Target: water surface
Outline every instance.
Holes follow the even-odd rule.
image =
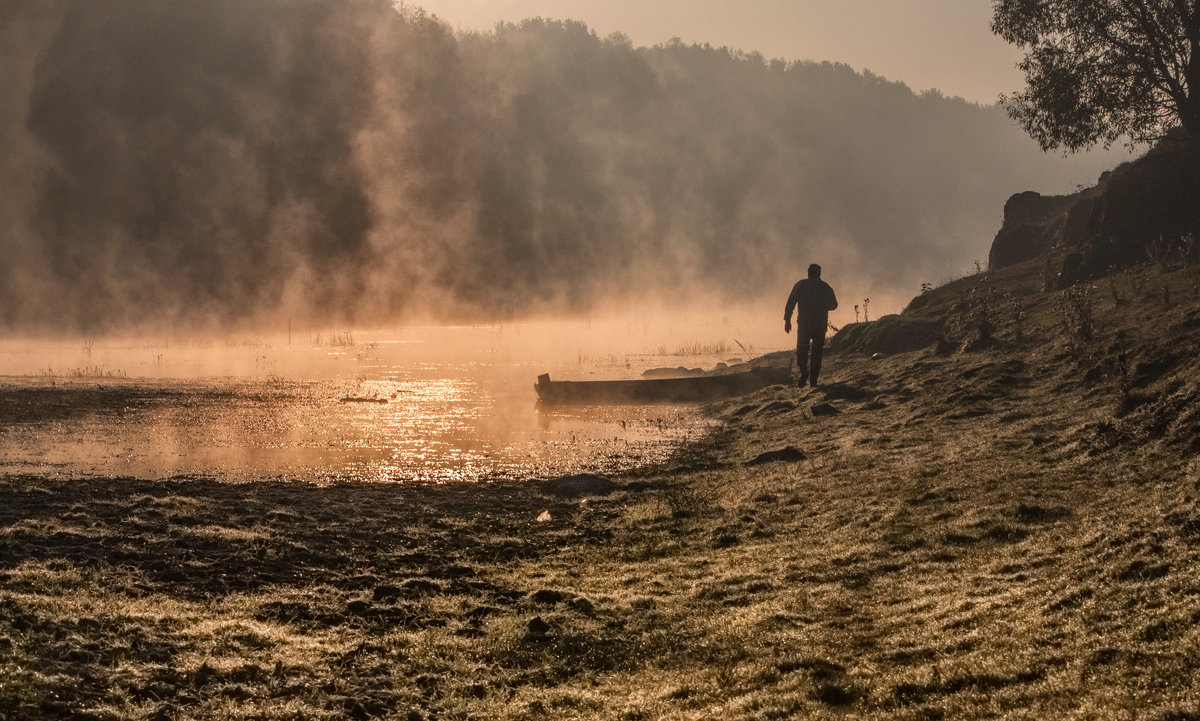
[[[591,327],[582,326],[577,340],[568,332],[520,327],[419,328],[389,333],[336,332],[260,340],[179,343],[166,340],[119,341],[7,342],[0,354],[0,388],[8,399],[9,417],[0,419],[0,472],[62,476],[209,477],[238,481],[271,478],[313,481],[358,480],[371,482],[474,481],[496,478],[538,478],[573,472],[611,472],[664,459],[682,442],[705,432],[711,423],[693,406],[540,407],[532,388],[539,372],[551,372],[555,378],[636,377],[643,369],[665,365],[710,366],[719,360],[733,360],[727,347],[706,348],[698,341],[673,349],[641,343],[643,353],[625,352],[620,341],[605,345]]]

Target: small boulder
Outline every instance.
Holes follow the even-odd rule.
[[[829,340],[829,353],[859,353],[871,356],[877,353],[892,355],[922,349],[934,344],[944,333],[941,321],[920,320],[896,315],[887,315],[871,322],[847,324]]]
[[[527,624],[527,628],[524,638],[526,641],[539,642],[544,642],[550,640],[550,626],[539,616],[530,619]]]
[[[813,417],[821,417],[838,415],[842,412],[828,402],[824,402],[812,406],[811,410]]]
[[[746,463],[747,466],[752,466],[776,462],[796,462],[805,460],[808,457],[801,450],[792,446],[788,446],[784,448],[762,453]]]

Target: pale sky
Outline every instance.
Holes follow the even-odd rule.
[[[686,43],[706,43],[759,52],[769,59],[835,61],[905,83],[917,91],[935,88],[946,94],[984,103],[994,102],[1000,93],[1018,90],[1023,84],[1022,74],[1014,68],[1022,53],[989,32],[992,0],[405,0],[405,4],[424,7],[458,29],[489,30],[499,21],[513,22],[530,17],[582,20],[602,37],[620,30],[638,45],[654,45],[678,37]]]

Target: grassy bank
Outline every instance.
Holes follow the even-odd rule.
[[[1200,719],[1200,465],[1196,453],[1199,314],[1190,270],[1139,269],[1093,291],[1088,338],[1072,322],[1061,295],[1039,293],[1026,273],[960,281],[924,303],[922,312],[975,323],[983,292],[996,294],[989,320],[997,341],[970,352],[924,350],[872,361],[860,353],[829,357],[822,390],[775,387],[713,409],[726,423],[666,464],[621,476],[606,494],[556,494],[544,483],[401,487],[108,479],[59,482],[18,476],[0,482],[0,717],[9,718],[893,718],[897,719],[1074,718]],[[791,446],[800,451],[755,464],[759,455]],[[813,415],[823,402],[838,413]]]

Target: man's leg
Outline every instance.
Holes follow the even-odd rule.
[[[796,358],[799,376],[797,383],[799,387],[805,386],[809,377],[808,368],[809,340],[806,334],[797,326],[797,339]]]
[[[817,387],[818,379],[821,368],[823,353],[823,349],[825,338],[825,333],[822,331],[811,334],[811,366],[810,381],[813,388]]]

